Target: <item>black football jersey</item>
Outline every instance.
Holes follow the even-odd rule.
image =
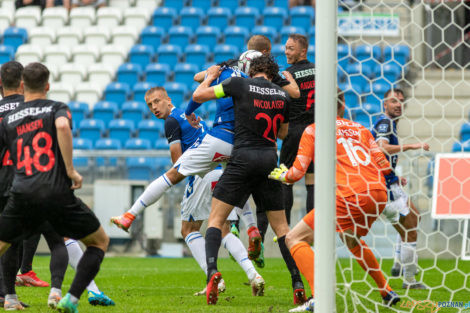
[[[11,158],[15,172],[11,192],[30,195],[34,198],[38,199],[70,194],[71,181],[67,176],[64,162],[59,148],[55,123],[56,119],[63,116],[70,120],[71,126],[71,112],[66,104],[49,100],[38,99],[33,101],[26,102],[10,113],[0,122],[0,147],[7,147],[11,153]]]
[[[308,125],[314,123],[315,103],[315,65],[307,60],[302,60],[290,66],[287,70],[291,73],[297,84],[300,90],[300,97],[296,99],[292,99],[292,103],[289,112],[290,116],[288,116],[293,127],[296,124]]]

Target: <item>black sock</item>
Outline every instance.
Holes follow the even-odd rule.
[[[63,280],[67,269],[68,263],[68,253],[64,243],[63,237],[62,237],[50,228],[50,230],[42,232],[46,240],[51,253],[50,265],[51,279],[51,287],[54,288],[61,289]]]
[[[265,211],[257,210],[256,215],[257,213],[257,225],[263,242],[264,242],[266,233],[269,225],[269,222]]]
[[[206,232],[205,243],[206,256],[207,270],[207,282],[209,282],[210,278],[214,273],[218,271],[217,268],[217,261],[218,253],[221,243],[222,238],[220,229],[213,227],[209,227]]]
[[[283,203],[287,221],[288,224],[290,224],[290,219],[291,211],[293,204],[293,185],[286,185],[282,184],[283,199]]]
[[[32,270],[32,265],[33,259],[37,249],[40,238],[40,234],[36,234],[23,241],[23,245],[21,265],[21,273],[24,274]]]
[[[105,252],[97,247],[89,246],[85,251],[77,266],[76,273],[73,281],[69,290],[70,294],[79,299],[83,292],[99,271],[100,265],[103,260]]]
[[[314,186],[313,184],[311,185],[306,185],[307,193],[306,205],[306,209],[307,213],[311,211],[314,207]]]
[[[285,243],[285,237],[287,236],[282,236],[277,239],[282,256],[291,275],[292,283],[292,287],[297,282],[302,282],[301,278],[300,273],[293,258],[290,253],[290,252]]]
[[[1,258],[4,294],[16,294],[15,287],[16,276],[18,268],[19,258],[19,251],[20,246],[17,244],[12,244],[8,250],[4,254]]]

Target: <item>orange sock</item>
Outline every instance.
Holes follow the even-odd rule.
[[[364,270],[373,278],[377,285],[382,296],[383,297],[387,295],[387,290],[391,290],[391,287],[387,283],[378,263],[378,262],[373,253],[367,245],[362,239],[360,244],[352,249],[350,249],[351,253],[355,256],[357,261]]]
[[[310,286],[312,296],[314,296],[314,253],[309,244],[305,242],[300,242],[291,248],[290,252],[295,261],[296,264],[300,271],[307,280]]]

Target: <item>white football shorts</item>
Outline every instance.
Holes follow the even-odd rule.
[[[386,207],[383,211],[383,213],[389,221],[393,224],[398,224],[400,216],[407,216],[410,212],[409,204],[407,195],[401,186],[397,183],[391,185],[389,192],[393,193],[394,200],[387,203]]]

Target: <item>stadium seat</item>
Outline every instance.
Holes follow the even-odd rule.
[[[312,25],[314,25],[315,19],[315,13],[314,9],[310,6],[298,6],[290,9],[291,25],[292,26],[300,27],[307,30],[308,28],[309,30]]]
[[[165,31],[163,28],[155,26],[148,26],[143,29],[141,33],[141,44],[143,45],[152,46],[156,51],[165,37]]]
[[[70,27],[64,27],[57,29],[56,40],[57,40],[57,44],[63,46],[72,47],[76,45],[79,45],[83,40],[83,34],[81,29],[80,28]]]
[[[285,45],[281,44],[277,44],[279,45],[273,45],[272,48],[271,52],[274,57],[280,68],[280,69],[284,69],[288,67],[287,60],[284,52],[285,50]]]
[[[281,42],[284,46],[287,41],[290,34],[297,34],[306,35],[305,29],[293,26],[285,26],[281,28],[280,32],[281,38],[280,42]]]
[[[134,45],[131,49],[129,53],[129,62],[144,67],[148,64],[152,62],[153,57],[154,53],[154,50],[152,46],[140,45]]]
[[[96,25],[100,26],[104,26],[110,28],[115,27],[121,24],[123,17],[122,11],[118,8],[112,7],[100,7],[102,8],[98,8],[96,16]]]
[[[219,28],[210,26],[202,26],[197,29],[196,34],[196,43],[206,45],[212,48],[216,46],[220,37],[220,32]]]
[[[87,103],[83,102],[82,102],[73,101],[68,103],[68,105],[71,111],[72,116],[72,120],[78,125],[80,125],[80,122],[88,117],[89,113],[89,107]]]
[[[338,44],[337,49],[338,63],[341,68],[345,71],[347,66],[349,63],[350,59],[352,56],[352,51],[350,46],[346,44]]]
[[[96,103],[95,103],[93,107],[93,119],[103,121],[105,125],[108,125],[111,120],[115,119],[119,111],[118,106],[116,103],[107,101],[100,101]]]
[[[91,83],[95,84],[101,88],[102,89],[104,89],[106,85],[110,83],[113,79],[115,71],[114,67],[108,64],[98,63],[94,63],[96,64],[89,65],[87,70],[88,74],[88,81]]]
[[[136,138],[132,138],[128,140],[127,140],[125,144],[124,148],[130,150],[149,150],[152,148],[151,141],[146,139]]]
[[[169,146],[168,142],[166,138],[160,138],[155,141],[155,149],[162,150],[166,150],[170,147]]]
[[[224,30],[225,44],[230,45],[236,46],[239,50],[244,50],[246,42],[248,38],[250,33],[247,28],[238,26],[231,26]]]
[[[131,180],[152,180],[155,176],[155,167],[151,158],[139,157],[131,157],[126,159],[127,174],[127,178]]]
[[[41,20],[41,12],[40,7],[36,6],[27,6],[19,8],[15,11],[15,26],[20,28],[24,28],[25,29],[30,30],[39,25],[39,24]]]
[[[199,67],[207,62],[208,56],[210,53],[209,47],[205,45],[201,45],[196,44],[192,45],[188,45],[185,49],[185,57],[186,63],[189,63],[198,65]]]
[[[368,103],[367,102],[362,105],[363,110],[367,112],[370,116],[372,116],[374,121],[381,112],[381,108],[380,104],[376,104]]]
[[[120,105],[129,99],[130,94],[131,94],[129,85],[121,83],[111,83],[106,86],[106,88],[104,92],[104,99],[107,101],[114,102]]]
[[[204,13],[205,12],[208,11],[210,8],[212,4],[212,0],[201,1],[197,0],[192,0],[190,6],[202,9]]]
[[[134,122],[135,126],[136,125],[145,118],[147,117],[149,110],[145,102],[143,100],[142,102],[138,101],[128,101],[123,104],[121,112],[122,112],[122,119],[130,120]]]
[[[98,150],[118,150],[122,149],[122,145],[120,141],[116,139],[108,138],[101,138],[103,139],[98,139],[95,144],[95,149]],[[118,166],[118,158],[116,157],[97,157],[95,161],[97,166],[101,167],[106,166],[114,167]]]
[[[237,0],[219,0],[218,2],[218,6],[223,8],[227,8],[232,12],[233,12],[237,9],[239,4]]]
[[[204,17],[204,13],[202,9],[193,7],[186,7],[181,10],[179,14],[180,18],[180,25],[184,26],[189,27],[192,29],[195,29],[200,26]]]
[[[153,25],[156,26],[163,28],[166,32],[173,25],[175,18],[177,15],[176,11],[172,8],[164,7],[159,7],[154,11],[153,16]]]
[[[364,126],[365,128],[370,129],[373,124],[372,125],[371,116],[367,112],[362,109],[359,108],[359,109],[354,110],[354,121]]]
[[[269,38],[271,42],[275,42],[277,39],[277,32],[275,28],[268,26],[257,26],[252,29],[252,35],[263,35]]]
[[[100,120],[89,119],[85,119],[80,122],[79,127],[80,138],[88,139],[92,141],[92,142],[96,142],[101,136],[104,132],[105,128],[105,124]]]
[[[393,61],[387,63],[381,64],[376,66],[375,71],[375,77],[378,78],[380,77],[385,79],[391,83],[392,84],[396,83],[400,78],[401,80],[402,72],[402,67],[397,63]]]
[[[84,29],[84,43],[91,46],[95,46],[100,47],[106,45],[109,41],[111,36],[108,28],[101,26],[91,26]]]
[[[163,6],[167,7],[172,8],[178,11],[180,10],[187,5],[188,1],[189,0],[164,0]]]
[[[460,138],[462,142],[464,142],[468,140],[470,140],[470,123],[466,122],[468,123],[464,123],[461,127],[460,134]]]
[[[93,147],[93,143],[91,140],[84,138],[74,138],[73,141],[73,149],[76,150],[91,150]],[[73,157],[73,165],[78,168],[86,168],[90,166],[91,165],[90,158],[86,157]]]
[[[29,31],[29,44],[34,45],[46,46],[49,45],[53,44],[56,40],[56,34],[54,29],[49,27],[35,27]]]
[[[207,14],[207,25],[209,26],[216,27],[220,29],[226,29],[226,28],[230,23],[232,16],[232,14],[229,8],[223,7],[212,7],[214,8],[210,8]]]
[[[272,4],[274,7],[278,7],[286,9],[290,8],[289,7],[289,5],[288,0],[272,0]]]
[[[84,44],[82,45],[78,45],[73,47],[72,50],[72,56],[74,63],[78,63],[83,65],[88,66],[97,62],[100,54],[98,46]]]
[[[95,24],[96,14],[96,10],[92,7],[89,6],[85,7],[78,7],[74,8],[70,11],[69,20],[70,26],[75,27],[84,28]]]
[[[1,4],[1,8],[4,9],[14,11],[15,7],[15,0],[2,0]]]
[[[268,7],[263,10],[263,25],[272,27],[278,31],[284,26],[287,16],[287,12],[284,8],[274,7]],[[286,42],[282,42],[280,43],[284,43]]]
[[[378,105],[381,107],[382,106],[382,102],[384,98],[385,93],[390,89],[390,85],[388,84],[374,83],[372,86],[372,90],[366,90],[362,91],[365,93],[369,93],[371,92],[372,94],[366,96],[365,101],[365,102]]]
[[[24,65],[26,65],[33,62],[40,62],[42,59],[43,55],[41,46],[37,45],[25,44],[20,46],[19,46],[16,52],[15,57],[16,60]]]
[[[144,27],[146,27],[150,19],[151,11],[147,10],[144,8],[131,7],[124,10],[124,24],[126,25],[130,25],[138,31],[140,32]]]
[[[135,3],[135,1],[133,0],[109,0],[108,2],[110,7],[115,7],[128,10],[134,8],[132,7]]]
[[[178,62],[180,58],[182,53],[181,51],[182,51],[181,47],[173,45],[165,44],[167,45],[161,45],[157,50],[157,57],[158,63],[169,64],[167,65],[173,66]]]
[[[70,50],[68,47],[55,45],[51,45],[44,48],[44,62],[55,64],[58,66],[61,66],[68,62],[69,58],[70,60],[71,54]]]
[[[101,47],[100,51],[101,59],[101,63],[113,66],[116,69],[120,63],[121,64],[126,59],[127,55],[128,52],[126,48],[119,45],[106,45],[108,46]]]
[[[359,106],[359,94],[360,96],[362,90],[360,86],[356,85],[352,85],[347,83],[342,83],[344,84],[339,84],[339,88],[344,92],[345,102],[346,107],[351,108],[355,108]]]
[[[185,84],[183,84],[176,82],[170,82],[164,84],[164,88],[165,88],[174,105],[181,108],[188,90]]]
[[[168,43],[174,45],[181,47],[183,50],[183,48],[191,43],[193,36],[193,32],[191,28],[186,26],[174,26],[169,29],[168,34],[168,39],[169,37]]]
[[[6,29],[5,30],[3,34],[3,45],[13,47],[16,52],[17,47],[25,43],[28,39],[28,35],[26,29],[15,27],[10,27]]]
[[[132,121],[120,119],[110,120],[108,127],[109,131],[109,138],[113,138],[118,140],[120,141],[123,146],[127,140],[130,139],[134,130],[134,122]]]
[[[372,68],[373,68],[378,64],[379,64],[382,58],[382,52],[380,47],[379,46],[367,45],[360,45],[356,47],[355,52],[355,56],[357,60],[358,61],[364,64],[366,64]]]
[[[0,45],[0,64],[2,64],[13,60],[15,55],[14,48],[10,46]]]
[[[82,82],[75,86],[75,100],[77,101],[81,101],[89,103],[96,103],[100,98],[101,100],[102,92],[102,88],[99,86],[95,84],[88,82]]]
[[[384,49],[384,62],[387,62],[393,60],[397,62],[399,64],[403,66],[407,63],[410,57],[410,49],[408,46],[404,45],[395,45],[391,46],[386,46]]]
[[[178,63],[174,68],[174,79],[176,82],[184,84],[190,89],[192,85],[194,82],[193,78],[195,74],[199,72],[199,68],[196,64],[184,63]]]
[[[152,159],[155,164],[156,168],[156,172],[155,176],[160,176],[162,175],[169,170],[172,166],[171,159],[168,157],[157,157]],[[168,143],[166,147],[167,148],[163,148],[164,150],[168,150]]]
[[[468,139],[467,141],[457,142],[454,143],[452,147],[452,152],[456,153],[463,152],[470,152],[470,142]]]
[[[86,67],[78,63],[68,63],[63,65],[62,65],[60,69],[60,81],[64,83],[67,83],[72,85],[76,85],[84,81],[87,75],[87,71]],[[22,45],[20,48],[23,47]]]
[[[118,45],[120,45],[126,48],[126,49],[130,49],[136,42],[139,37],[139,33],[136,27],[127,25],[123,25],[125,26],[118,26],[113,28],[111,32],[112,39],[112,43]]]
[[[145,102],[145,94],[148,89],[158,86],[156,84],[148,82],[142,82],[134,85],[133,90],[133,97],[134,101],[140,101]]]
[[[154,10],[155,8],[158,4],[156,1],[152,0],[136,0],[135,2],[135,6],[141,8],[145,8],[149,10]]]
[[[0,7],[0,34],[2,34],[4,30],[11,26],[13,24],[14,18],[14,10],[9,10],[5,9],[2,7]]]
[[[315,38],[316,30],[315,26],[311,26],[308,32],[308,34],[309,44],[314,45],[315,45]]]
[[[47,94],[48,99],[53,99],[53,100],[62,102],[66,103],[72,100],[74,97],[75,92],[74,91],[74,86],[70,85],[71,84],[57,83],[53,83],[55,84],[51,84],[50,89]]]
[[[45,8],[42,13],[42,26],[49,27],[59,30],[62,27],[67,24],[69,17],[68,10],[64,7],[60,7],[59,6],[55,7]]]
[[[56,65],[56,64],[44,62],[43,64],[47,67],[50,73],[50,80],[51,82],[55,82],[60,80],[59,66]]]
[[[315,63],[315,46],[313,45],[309,45],[308,47],[307,54],[307,58],[310,62]]]
[[[142,69],[141,65],[137,64],[129,63],[125,63],[121,65],[120,65],[117,72],[116,77],[118,82],[120,82],[125,83],[129,85],[133,85],[140,81],[140,80],[142,76]]]
[[[235,11],[235,23],[237,26],[241,26],[245,27],[249,29],[253,29],[255,25],[256,25],[260,15],[258,9],[249,7],[238,7]]]
[[[244,5],[248,7],[253,7],[255,8],[261,12],[265,9],[267,0],[245,0],[245,1]]]
[[[168,78],[170,71],[171,73],[170,66],[167,64],[153,63],[152,64],[148,64],[145,69],[145,73],[146,81],[158,85],[163,85],[166,81]]]
[[[144,139],[150,140],[152,142],[161,137],[164,135],[164,127],[163,122],[159,121],[151,120],[141,120],[138,124],[138,130],[139,138]]]
[[[219,45],[215,47],[214,52],[214,62],[216,63],[220,63],[227,60],[232,59],[238,56],[239,52],[238,48],[236,46],[228,45],[224,45],[226,44],[222,45]]]

